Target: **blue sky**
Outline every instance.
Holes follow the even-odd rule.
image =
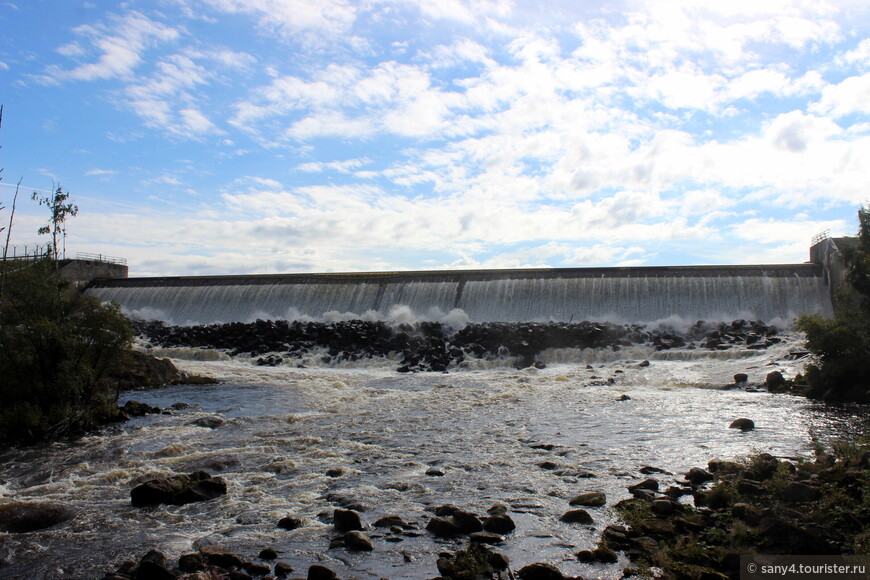
[[[302,0],[0,0],[0,101],[4,106],[0,159],[1,222],[8,222],[14,186],[21,179],[22,190],[12,231],[12,245],[33,244],[47,215],[28,196],[61,184],[81,209],[68,226],[67,253],[102,253],[128,259],[132,276],[416,269],[785,263],[804,262],[812,236],[827,229],[835,235],[855,233],[857,210],[870,196],[870,7],[865,1],[695,1]]]

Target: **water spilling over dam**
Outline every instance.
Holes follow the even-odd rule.
[[[584,320],[641,323],[679,319],[689,323],[699,320],[759,319],[766,321],[789,320],[802,314],[831,312],[831,291],[824,267],[813,264],[796,265],[535,269],[229,276],[132,278],[94,281],[86,292],[103,300],[115,302],[136,317],[185,325],[221,322],[249,322],[257,319],[290,320],[336,320],[358,318],[370,320],[396,320],[407,319],[446,320],[452,316],[471,322],[576,321]]]

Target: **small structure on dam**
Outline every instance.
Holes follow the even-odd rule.
[[[831,314],[832,273],[831,264],[837,247],[829,237],[817,242],[826,246],[813,251],[828,262],[789,265],[703,266],[473,270],[143,278],[95,280],[85,292],[107,301],[115,301],[132,316],[184,325],[220,322],[247,322],[259,319],[290,320],[335,320],[359,318],[368,320],[461,319],[474,322],[575,321],[587,320],[626,323],[646,323],[666,320],[692,322],[697,320],[728,321],[741,318],[783,322],[808,313]]]

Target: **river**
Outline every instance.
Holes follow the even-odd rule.
[[[0,578],[98,578],[127,559],[137,559],[155,547],[174,559],[202,544],[221,544],[254,561],[262,547],[273,547],[301,576],[315,562],[333,568],[341,578],[424,578],[437,576],[437,553],[461,548],[460,540],[437,540],[424,529],[433,507],[450,503],[483,515],[495,503],[505,504],[518,527],[497,550],[509,556],[513,571],[531,562],[549,561],[566,573],[618,579],[627,559],[615,565],[581,564],[573,554],[594,547],[604,526],[615,521],[612,505],[629,495],[625,487],[646,477],[638,469],[649,465],[671,473],[655,476],[665,488],[693,466],[703,466],[714,457],[732,459],[761,450],[787,457],[811,457],[814,435],[824,440],[852,435],[865,418],[861,407],[830,406],[792,396],[723,388],[741,371],[756,385],[775,369],[790,377],[801,369],[787,354],[798,345],[794,337],[764,351],[656,351],[639,347],[619,351],[553,351],[542,354],[547,368],[516,370],[507,364],[480,361],[449,373],[395,373],[395,360],[328,367],[258,367],[248,360],[173,351],[174,362],[184,370],[221,379],[218,385],[182,386],[122,394],[122,401],[133,399],[171,410],[171,414],[148,415],[73,441],[4,450],[0,457],[0,501],[60,501],[78,512],[73,520],[43,531],[0,535]],[[130,488],[150,476],[204,470],[227,479],[230,491],[222,498],[198,504],[141,509],[130,506]],[[384,515],[398,515],[417,528],[404,536],[369,527],[375,551],[356,553],[328,546],[336,533],[326,517],[341,505],[356,505],[368,526]],[[584,491],[605,491],[608,505],[589,509],[596,523],[587,526],[559,522],[570,498]],[[290,532],[275,525],[286,514],[303,518],[305,525]],[[754,419],[757,429],[745,433],[727,427],[738,416]],[[216,417],[211,427],[194,424],[198,419]]]

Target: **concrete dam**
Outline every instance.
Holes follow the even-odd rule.
[[[782,324],[802,314],[832,314],[830,268],[820,260],[815,263],[783,265],[473,270],[137,278],[94,280],[85,292],[106,301],[117,302],[128,315],[148,320],[162,320],[175,325],[192,325],[225,322],[251,322],[257,319],[330,321],[356,319],[407,322],[424,319],[445,322],[557,322],[604,321],[623,324],[665,322],[673,324],[748,319]]]

